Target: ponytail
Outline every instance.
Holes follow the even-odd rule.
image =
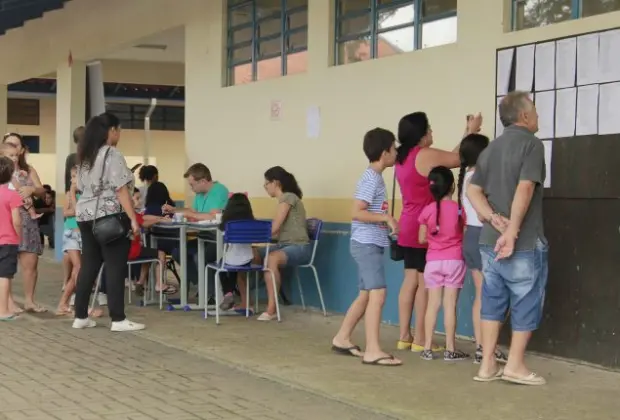
[[[436,225],[435,230],[430,234],[435,235],[439,232],[440,226],[440,214],[441,204],[442,198],[436,199],[438,198],[435,199],[436,203]]]
[[[429,174],[428,178],[430,185],[430,191],[436,203],[436,226],[434,232],[430,233],[435,236],[440,230],[440,219],[441,201],[453,191],[454,181],[454,176],[451,170],[446,167],[439,166],[432,169]]]
[[[457,185],[458,197],[458,204],[459,212],[461,212],[462,208],[462,201],[463,187],[465,174],[467,170],[467,166],[465,162],[461,161],[460,169],[458,177]]]

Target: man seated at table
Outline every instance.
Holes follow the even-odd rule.
[[[191,210],[187,208],[182,209],[176,208],[166,204],[162,207],[163,212],[169,214],[180,213],[189,221],[198,221],[211,220],[215,219],[217,213],[221,213],[228,201],[229,191],[224,185],[216,181],[213,181],[210,170],[203,163],[198,163],[189,167],[184,176],[195,196]],[[193,240],[189,240],[187,244],[188,263],[187,270],[187,276],[189,283],[197,284],[198,280],[197,253],[197,241]],[[207,242],[205,245],[205,263],[211,263],[216,261],[217,257],[217,248],[215,242],[215,232],[213,235],[213,242]],[[180,264],[180,252],[178,247],[171,253],[175,261]],[[199,268],[204,271],[204,266]]]

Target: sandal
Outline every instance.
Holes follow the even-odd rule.
[[[174,285],[170,284],[166,284],[164,288],[160,290],[155,289],[157,293],[162,293],[165,295],[173,295],[177,293],[178,293],[178,288]]]
[[[4,322],[13,321],[17,319],[18,317],[17,315],[13,314],[5,317],[0,317],[0,322]]]
[[[272,321],[277,319],[277,314],[271,315],[266,312],[263,312],[257,319],[259,321]]]
[[[145,287],[143,284],[136,284],[135,287],[135,292],[136,296],[140,297],[144,297]]]
[[[340,355],[356,357],[358,358],[363,356],[363,354],[360,347],[355,345],[347,348],[334,345],[332,345],[331,350],[335,353]]]
[[[49,311],[45,308],[37,304],[33,306],[26,306],[24,307],[24,311],[28,313],[38,313],[36,314],[45,313]]]
[[[542,377],[533,372],[528,375],[523,377],[517,377],[505,374],[502,375],[501,379],[508,382],[521,385],[535,386],[546,385],[546,380]]]
[[[501,380],[504,373],[502,368],[500,367],[495,373],[489,376],[482,376],[478,374],[472,379],[477,382],[491,382],[499,380]]]
[[[381,357],[379,358],[371,361],[367,361],[362,359],[362,364],[367,365],[380,366],[391,367],[396,366],[400,366],[404,363],[401,361],[394,363],[390,362],[395,360],[394,356],[390,355],[388,356]]]
[[[55,316],[63,316],[74,315],[73,311],[68,307],[64,307],[66,308],[58,308],[55,313]]]

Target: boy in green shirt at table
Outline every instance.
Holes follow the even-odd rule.
[[[163,214],[181,214],[189,221],[195,221],[214,220],[217,214],[222,212],[228,202],[229,190],[222,184],[216,181],[213,181],[210,170],[202,163],[198,163],[189,167],[183,177],[186,178],[191,189],[195,194],[193,205],[191,209],[179,209],[166,204],[162,208]],[[198,280],[197,253],[197,243],[195,240],[187,243],[188,262],[187,273],[188,282],[192,284],[197,284]],[[206,264],[215,262],[217,258],[217,249],[214,237],[214,243],[207,242],[205,246],[205,260]],[[179,247],[173,250],[172,255],[175,261],[180,264],[180,254]],[[199,268],[204,270],[204,267]]]

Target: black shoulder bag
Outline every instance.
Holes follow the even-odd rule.
[[[403,250],[398,244],[396,238],[390,237],[390,258],[394,261],[402,261],[404,258]],[[394,173],[392,193],[391,216],[394,217],[395,209],[395,204],[396,178],[395,169]]]
[[[96,241],[101,245],[106,245],[127,236],[129,231],[128,220],[124,213],[117,213],[94,219],[92,231]],[[110,147],[108,147],[103,159],[101,175],[99,182],[99,193],[97,196],[95,211],[95,217],[97,216],[100,198],[104,187],[104,178],[107,159],[110,151]]]

